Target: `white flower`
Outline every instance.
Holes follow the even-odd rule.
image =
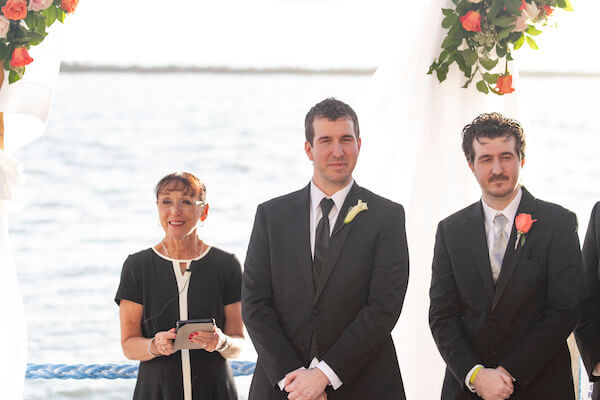
[[[29,10],[36,11],[40,11],[49,8],[51,4],[52,6],[53,0],[30,0],[29,9]]]
[[[526,17],[527,19],[531,19],[537,17],[539,14],[539,9],[535,3],[536,2],[529,3],[525,2],[525,8],[522,12],[522,16]]]
[[[2,16],[0,16],[0,38],[6,38],[9,29],[10,23],[10,22],[6,17]]]
[[[483,0],[467,0],[471,3],[479,3]]]
[[[367,203],[359,199],[356,205],[350,208],[344,220],[344,223],[347,224],[351,222],[356,216],[356,215],[365,210],[368,210]]]

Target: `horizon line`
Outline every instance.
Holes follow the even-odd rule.
[[[374,67],[366,68],[320,68],[298,67],[241,67],[219,66],[178,66],[174,65],[152,66],[146,66],[134,65],[124,66],[104,64],[92,64],[74,63],[62,62],[60,68],[61,72],[74,73],[93,73],[97,72],[114,73],[166,74],[179,73],[210,74],[219,74],[278,75],[288,74],[295,75],[371,75],[378,69]],[[600,77],[600,72],[566,71],[556,71],[527,70],[518,72],[522,76],[547,77],[566,77],[589,78]]]

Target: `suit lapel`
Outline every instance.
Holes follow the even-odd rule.
[[[314,304],[316,304],[336,264],[338,258],[348,236],[354,224],[344,224],[344,220],[350,206],[356,204],[359,198],[362,189],[355,183],[354,183],[343,204],[338,214],[330,240],[326,258],[322,269],[317,287],[317,291],[314,300]],[[359,218],[360,214],[355,217]]]
[[[492,300],[494,296],[494,286],[490,263],[488,247],[485,230],[483,208],[480,201],[473,206],[470,214],[467,220],[466,232],[468,232],[472,252],[475,259],[475,265],[482,279],[485,288]]]
[[[515,223],[513,222],[510,238],[507,244],[507,246],[503,260],[501,269],[496,286],[496,290],[492,307],[492,311],[494,309],[506,288],[510,279],[516,268],[522,252],[522,248],[519,244],[515,250],[515,243],[517,235]],[[522,196],[516,216],[522,213],[528,213],[533,215],[535,208],[535,199],[523,186],[522,191]]]
[[[312,257],[310,247],[310,184],[299,192],[298,196],[292,202],[294,210],[289,223],[291,237],[293,238],[296,255],[301,272],[311,295],[314,293],[313,279],[312,274]]]

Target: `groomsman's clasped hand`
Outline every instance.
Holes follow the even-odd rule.
[[[498,367],[497,369],[489,368],[481,368],[478,372],[473,382],[476,392],[482,399],[487,400],[508,399],[513,393],[514,389],[512,377],[508,374],[504,368]]]

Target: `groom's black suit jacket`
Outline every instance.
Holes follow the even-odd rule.
[[[582,316],[575,332],[575,334],[580,351],[589,379],[594,382],[593,399],[600,399],[600,377],[592,376],[592,371],[600,360],[600,265],[599,257],[600,251],[600,201],[594,207],[592,212],[583,246],[583,256],[584,262],[586,290],[583,305]]]
[[[430,293],[430,326],[435,340],[447,367],[442,392],[442,400],[477,399],[477,395],[471,393],[464,383],[467,374],[476,363],[491,367],[504,366],[516,380],[514,393],[509,399],[536,400],[574,400],[574,394],[570,358],[566,340],[576,323],[579,309],[579,294],[582,283],[582,270],[576,216],[562,207],[536,199],[524,188],[517,214],[528,213],[538,220],[527,234],[525,244],[515,250],[516,230],[514,223],[496,286],[492,278],[482,204],[477,202],[440,222],[436,237]]]
[[[316,289],[313,284],[309,225],[310,185],[301,190],[269,201],[258,206],[245,263],[242,294],[242,311],[245,324],[258,354],[258,358],[249,394],[249,400],[286,399],[286,393],[280,391],[277,382],[290,372],[310,363],[311,336],[315,338],[318,350],[317,358],[326,362],[344,383],[337,391],[328,390],[328,398],[348,400],[406,399],[395,350],[390,333],[399,317],[408,281],[408,254],[405,230],[405,219],[403,207],[354,184],[347,197],[335,223],[326,258]],[[351,223],[344,224],[345,213],[360,200],[368,203],[368,210],[359,213]]]

